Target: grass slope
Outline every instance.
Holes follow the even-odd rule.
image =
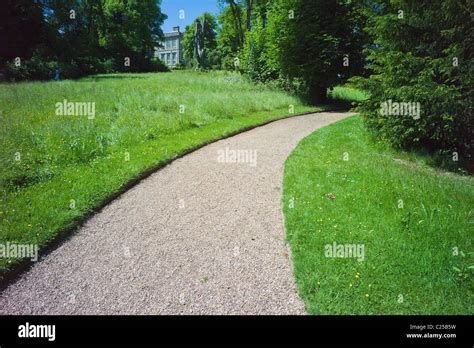
[[[237,74],[218,72],[206,73],[181,71],[161,74],[123,74],[96,76],[76,81],[48,82],[34,82],[0,85],[1,122],[0,137],[1,141],[0,158],[2,164],[0,182],[0,243],[35,244],[42,246],[55,239],[60,232],[73,226],[79,218],[88,213],[145,171],[165,163],[174,157],[198,146],[245,128],[289,115],[289,105],[294,105],[294,113],[320,109],[304,105],[296,98],[282,92],[244,82]],[[55,104],[64,100],[75,102],[95,102],[96,114],[94,120],[84,116],[57,116]],[[0,276],[19,262],[17,258],[0,258]]]
[[[391,150],[368,140],[359,116],[355,116],[319,130],[303,140],[286,161],[283,201],[287,236],[292,252],[298,289],[311,314],[473,314],[473,282],[474,182],[473,178],[438,172],[425,165],[421,158]],[[325,256],[325,245],[334,243],[343,244],[364,244],[365,259],[360,262],[353,258],[331,258]]]
[[[365,100],[369,96],[365,92],[350,86],[351,85],[346,85],[342,86],[337,86],[328,92],[329,97],[336,100],[350,102],[360,102]]]

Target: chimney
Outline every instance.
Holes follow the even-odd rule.
[[[174,28],[173,26],[173,32],[179,32],[179,26],[175,26]]]

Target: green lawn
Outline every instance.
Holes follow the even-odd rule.
[[[298,288],[309,312],[313,314],[474,314],[473,293],[474,179],[437,171],[426,165],[423,158],[395,151],[369,141],[358,115],[319,130],[303,140],[286,161],[283,200],[287,238],[291,248]],[[360,261],[353,257],[339,258],[327,257],[325,246],[334,244],[355,244],[364,247],[364,260]]]
[[[237,74],[221,72],[202,73],[190,71],[178,71],[169,73],[149,74],[124,74],[95,76],[75,81],[0,84],[1,127],[0,132],[1,145],[0,150],[1,169],[0,188],[0,243],[35,244],[44,246],[59,234],[77,223],[77,219],[84,216],[143,172],[159,166],[176,156],[198,146],[245,128],[283,117],[289,116],[289,106],[293,104],[295,113],[324,109],[302,105],[300,100],[282,92],[248,83]],[[65,99],[69,102],[95,102],[95,117],[57,115],[55,104]],[[0,277],[20,260],[0,258]]]

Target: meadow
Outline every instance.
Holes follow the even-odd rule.
[[[324,108],[305,105],[297,98],[283,92],[247,82],[238,74],[227,72],[213,72],[176,71],[167,73],[97,75],[75,81],[69,80],[57,82],[32,82],[0,84],[1,123],[0,136],[1,141],[0,154],[1,165],[0,188],[0,241],[21,244],[37,244],[43,248],[63,232],[77,225],[78,221],[146,173],[165,164],[177,156],[209,142],[274,119],[290,116],[290,104],[295,114]],[[94,114],[72,114],[58,111],[58,103],[63,104],[68,103],[93,103]],[[0,258],[0,275],[13,268],[20,260],[16,258]]]
[[[285,166],[283,205],[287,238],[292,251],[296,279],[300,295],[305,301],[307,311],[312,314],[440,314],[474,314],[474,258],[473,245],[474,223],[474,179],[470,176],[461,176],[436,169],[428,165],[430,159],[420,155],[398,151],[373,141],[365,130],[360,116],[354,116],[318,130],[303,140],[287,159]],[[362,255],[355,253],[339,254],[327,253],[328,246],[334,251],[333,244],[361,246]]]

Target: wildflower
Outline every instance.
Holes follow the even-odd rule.
[[[324,196],[330,200],[334,200],[336,198],[334,194],[330,193],[328,193]]]

